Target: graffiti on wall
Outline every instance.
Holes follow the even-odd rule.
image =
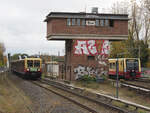
[[[74,54],[79,55],[108,55],[109,53],[109,41],[107,40],[76,40],[74,46]]]
[[[104,55],[100,55],[96,56],[96,59],[99,64],[104,66],[108,66],[107,65],[106,61],[108,61],[108,57],[107,57]]]
[[[104,55],[97,55],[96,58],[96,62],[98,62],[99,66],[100,67],[96,67],[86,66],[80,64],[75,68],[74,69],[75,78],[76,80],[81,78],[82,76],[87,75],[92,76],[97,78],[98,77],[102,76],[103,75],[107,75],[108,73],[108,57]]]
[[[74,54],[77,55],[88,55],[95,56],[96,59],[95,59],[98,64],[97,67],[93,66],[95,67],[84,65],[80,65],[80,64],[76,67],[74,69],[75,79],[80,79],[82,76],[87,75],[96,77],[96,78],[101,76],[102,75],[107,75],[108,71],[108,62],[109,46],[109,41],[107,40],[76,40],[74,44]]]
[[[85,75],[95,76],[98,75],[98,69],[91,67],[79,65],[78,67],[74,68],[74,72],[76,76],[75,75],[75,79],[78,79]]]
[[[82,76],[87,75],[91,76],[96,77],[96,78],[101,76],[102,75],[106,75],[107,73],[107,71],[103,68],[90,67],[88,66],[79,65],[78,67],[74,68],[75,80],[76,78],[76,80],[81,78]]]

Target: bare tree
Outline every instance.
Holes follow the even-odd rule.
[[[143,37],[141,38],[143,38],[145,43],[148,43],[148,41],[150,38],[150,0],[143,0],[145,1],[141,1],[142,15],[143,18],[142,19],[143,24],[142,24],[143,26],[142,29],[143,27],[142,34]]]
[[[144,0],[145,7],[146,7],[149,12],[150,12],[150,0]]]
[[[0,66],[2,66],[4,62],[4,56],[5,48],[3,43],[0,43]]]

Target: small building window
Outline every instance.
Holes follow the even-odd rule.
[[[67,25],[70,26],[71,24],[71,19],[67,19]]]
[[[114,20],[110,20],[110,25],[109,23],[110,27],[114,27]]]
[[[95,56],[87,56],[88,60],[95,60]]]
[[[77,19],[77,25],[80,26],[80,19]]]
[[[104,26],[104,20],[100,20],[100,26]]]
[[[105,26],[109,26],[109,20],[105,20]]]
[[[99,20],[96,20],[96,26],[99,26]]]
[[[82,26],[85,26],[85,19],[82,19]]]
[[[77,24],[75,22],[76,19],[72,19],[72,25],[73,25]]]

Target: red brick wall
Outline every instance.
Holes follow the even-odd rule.
[[[114,27],[109,27],[91,26],[67,26],[67,19],[50,19],[52,20],[48,21],[47,26],[47,35],[50,35],[51,33],[56,34],[91,34],[106,35],[128,35],[128,21],[115,20],[114,23]]]
[[[76,80],[76,76],[77,77],[79,73],[83,73],[81,72],[77,72],[81,69],[78,68],[86,68],[81,71],[85,72],[84,70],[88,71],[87,70],[87,68],[91,68],[93,72],[93,69],[95,73],[97,70],[97,75],[101,75],[104,71],[106,75],[108,71],[108,56],[104,56],[102,60],[100,55],[98,58],[98,55],[94,57],[96,58],[93,60],[88,60],[87,55],[81,55],[83,56],[79,55],[81,56],[74,55],[74,50],[73,46],[75,42],[75,40],[66,40],[66,56],[65,60],[66,66],[66,79],[69,80]],[[103,65],[98,62],[103,60],[106,64],[107,65]],[[93,75],[95,75],[94,73]]]
[[[48,35],[48,34],[52,34],[52,24],[51,19],[47,24],[47,37]]]

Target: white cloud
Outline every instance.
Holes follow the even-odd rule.
[[[58,52],[59,50],[61,53],[63,48],[64,50],[64,43],[63,41],[59,42],[57,41],[55,42],[47,41],[45,37],[46,37],[46,25],[43,21],[48,13],[52,11],[56,11],[61,12],[59,11],[74,12],[78,12],[85,11],[86,7],[86,11],[90,12],[91,8],[91,7],[96,6],[100,9],[108,7],[110,7],[113,2],[118,1],[116,0],[104,0],[106,1],[100,0],[43,0],[23,0],[25,1],[19,0],[0,0],[0,15],[1,13],[0,22],[0,41],[4,42],[7,50],[7,52],[16,53],[20,53],[37,54],[38,52],[45,53],[54,54]]]

